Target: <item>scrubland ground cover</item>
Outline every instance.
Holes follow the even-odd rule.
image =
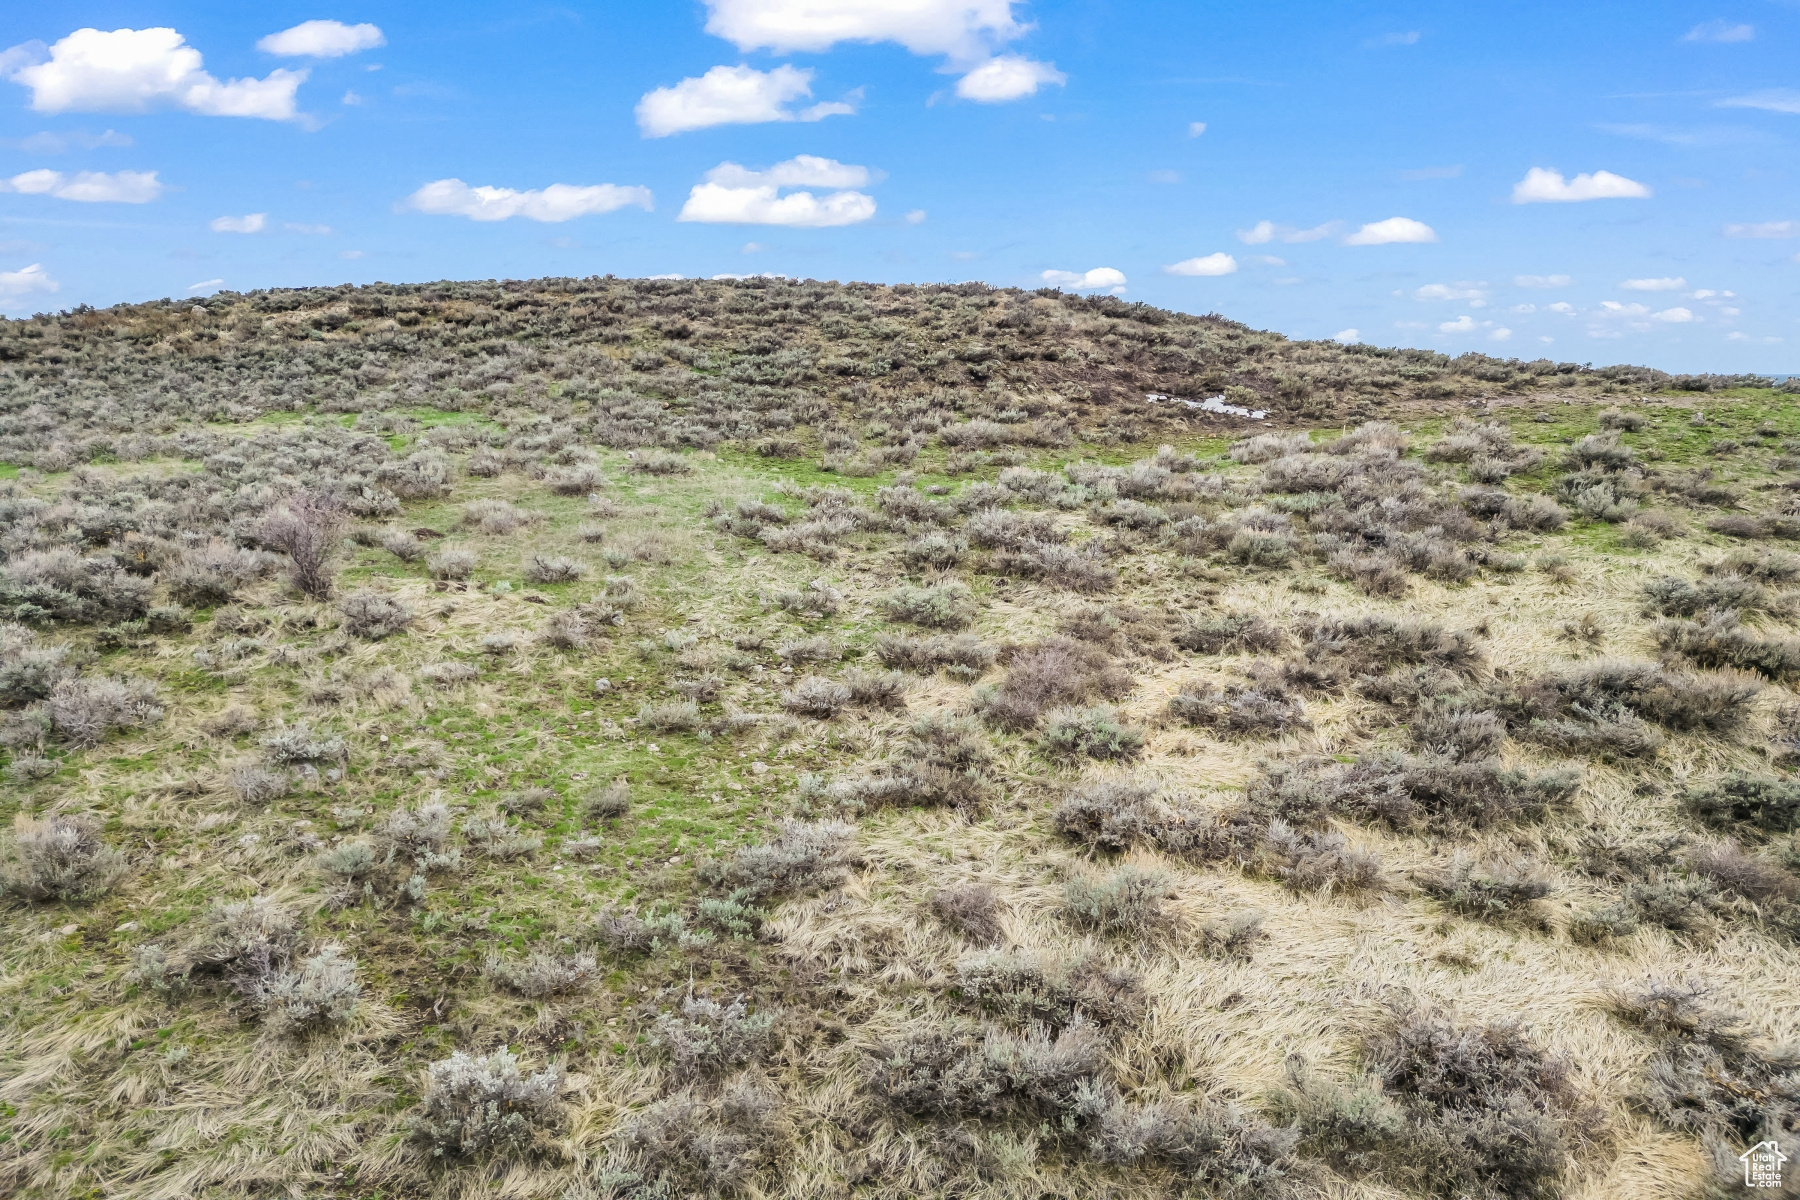
[[[1738,1152],[1767,1138],[1797,1154],[1800,762],[1800,410],[1766,382],[1315,345],[1107,300],[962,288],[572,280],[270,293],[38,318],[0,328],[0,818],[0,1188],[14,1196],[1298,1196],[1677,1197],[1734,1194]],[[1150,391],[1253,402],[1273,415],[1255,426],[1143,399]]]

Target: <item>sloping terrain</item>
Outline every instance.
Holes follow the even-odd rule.
[[[0,847],[0,1192],[37,1197],[1311,1196],[1683,1197],[1741,1192],[1740,1152],[1765,1139],[1800,1154],[1800,843],[1800,634],[1800,410],[1765,381],[1314,344],[1116,301],[980,288],[606,280],[291,291],[63,314],[0,325]],[[1211,395],[1269,414],[1259,422],[1178,403]]]

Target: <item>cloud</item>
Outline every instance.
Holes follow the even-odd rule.
[[[1623,124],[1602,123],[1595,126],[1602,132],[1680,147],[1712,147],[1763,142],[1769,139],[1758,131],[1739,127],[1717,126],[1683,129],[1643,123]]]
[[[1360,331],[1354,327],[1339,331],[1333,335],[1331,340],[1345,344],[1354,344],[1361,341]]]
[[[257,49],[269,54],[286,57],[336,58],[387,45],[382,30],[372,24],[347,25],[336,20],[309,20],[286,30],[266,36],[256,43]]]
[[[1518,275],[1513,278],[1515,286],[1530,288],[1561,288],[1569,286],[1572,281],[1571,276],[1564,274],[1555,274],[1551,275]]]
[[[1725,43],[1739,43],[1751,41],[1755,36],[1755,28],[1749,24],[1731,24],[1723,20],[1716,19],[1694,26],[1681,40],[1688,42]]]
[[[452,178],[427,183],[396,207],[425,214],[462,216],[487,223],[520,217],[542,222],[560,222],[586,215],[602,214],[635,204],[649,212],[653,207],[653,197],[648,188],[607,184],[588,186],[554,184],[540,190],[517,191],[513,189],[487,186],[472,188],[460,179]]]
[[[58,291],[60,286],[45,270],[40,263],[34,263],[17,271],[0,272],[0,302],[19,299],[29,295],[54,293]]]
[[[224,284],[225,280],[221,278],[214,278],[189,285],[185,290],[189,292],[195,292],[214,289]]]
[[[1493,329],[1489,334],[1490,340],[1501,341],[1505,341],[1510,340],[1513,335],[1513,329],[1502,326]]]
[[[1358,246],[1415,243],[1434,243],[1438,241],[1437,235],[1431,227],[1416,220],[1399,216],[1380,221],[1366,224],[1343,240],[1346,245]]]
[[[222,82],[203,70],[202,56],[174,28],[123,29],[107,32],[84,27],[45,49],[46,57],[6,72],[9,78],[33,90],[31,108],[41,113],[84,112],[144,113],[173,106],[200,115],[288,120],[296,117],[295,94],[309,71],[274,70],[266,79],[245,78]]]
[[[1652,319],[1667,323],[1690,323],[1698,320],[1688,308],[1677,306],[1652,314]]]
[[[101,148],[126,148],[135,144],[130,136],[109,129],[97,135],[78,130],[66,133],[40,132],[24,138],[0,140],[0,147],[35,154],[61,154],[73,149],[89,150]]]
[[[802,155],[759,172],[728,161],[708,172],[703,183],[694,187],[677,220],[686,222],[765,225],[818,228],[848,226],[873,218],[878,206],[873,198],[856,190],[839,190],[820,197],[809,191],[792,191],[782,196],[782,189],[800,187],[851,189],[866,186],[878,177],[871,169],[815,156]]]
[[[1660,277],[1622,280],[1618,286],[1625,290],[1650,292],[1679,290],[1688,284],[1684,277]]]
[[[1766,89],[1741,96],[1723,99],[1715,102],[1717,107],[1748,108],[1787,114],[1800,114],[1800,91],[1792,89]]]
[[[1447,179],[1460,177],[1464,169],[1463,165],[1458,165],[1403,170],[1398,173],[1401,180],[1412,181]]]
[[[786,107],[793,101],[812,96],[810,84],[815,72],[784,65],[765,73],[745,65],[722,66],[712,68],[700,77],[684,79],[674,86],[656,89],[643,96],[635,111],[643,137],[656,138],[720,125],[821,120],[830,115],[851,115],[856,111],[853,103],[822,103],[798,111]]]
[[[1478,327],[1476,322],[1469,315],[1465,314],[1452,321],[1447,321],[1439,324],[1438,329],[1445,333],[1461,333],[1472,332]]]
[[[1421,39],[1420,31],[1405,31],[1403,32],[1391,32],[1367,39],[1361,44],[1366,48],[1373,48],[1387,46],[1404,46],[1416,45]]]
[[[252,234],[262,232],[266,225],[267,213],[253,213],[241,217],[227,216],[220,216],[209,222],[209,227],[212,231],[222,233]]]
[[[1193,258],[1162,267],[1165,274],[1193,277],[1211,277],[1228,275],[1238,271],[1238,263],[1231,255],[1221,252]]]
[[[915,209],[906,213],[904,217],[905,222],[909,225],[918,225],[923,223],[927,220],[928,214],[926,210],[922,209]]]
[[[1579,174],[1567,181],[1558,171],[1533,167],[1513,189],[1511,201],[1515,204],[1551,202],[1574,202],[1621,198],[1648,198],[1652,193],[1651,189],[1645,185],[1603,170],[1588,174]]]
[[[1477,307],[1485,306],[1489,293],[1489,285],[1485,282],[1474,282],[1463,281],[1453,284],[1426,284],[1414,290],[1413,299],[1424,301],[1466,301]]]
[[[741,51],[765,49],[778,53],[823,51],[840,42],[895,42],[918,55],[943,55],[960,64],[972,64],[988,56],[992,48],[1020,37],[1028,28],[1013,19],[1013,0],[704,0],[710,13],[705,31],[733,43]]]
[[[1189,123],[1187,136],[1191,139],[1201,137],[1207,130],[1208,126],[1206,122],[1199,121]]]
[[[0,180],[0,192],[42,195],[78,202],[127,203],[146,203],[156,200],[165,189],[157,178],[157,172],[141,172],[123,171],[111,174],[100,172],[80,172],[70,175],[46,169],[38,169]]]
[[[1785,220],[1750,224],[1726,224],[1723,229],[1724,236],[1732,238],[1771,239],[1784,239],[1800,237],[1800,221]]]
[[[1331,221],[1309,229],[1300,229],[1263,220],[1247,230],[1237,230],[1236,237],[1245,244],[1259,245],[1277,241],[1289,244],[1305,243],[1320,240],[1330,236],[1342,227],[1340,222]]]
[[[1566,315],[1570,315],[1576,312],[1575,307],[1567,302],[1557,302],[1546,306],[1548,310],[1560,313]]]
[[[1603,315],[1616,316],[1641,316],[1646,315],[1651,311],[1644,305],[1635,303],[1629,304],[1609,300],[1601,302],[1601,307],[1604,311]]]
[[[303,235],[328,236],[334,232],[329,225],[320,224],[284,223],[283,227],[286,231]]]
[[[1101,267],[1082,272],[1074,272],[1059,270],[1044,270],[1040,277],[1047,285],[1074,290],[1109,290],[1122,293],[1128,280],[1122,272],[1110,267]]]
[[[1181,172],[1169,169],[1158,169],[1150,172],[1147,177],[1150,182],[1158,184],[1170,185],[1179,184],[1184,180]]]
[[[1041,85],[1065,85],[1067,76],[1050,63],[1037,62],[1020,56],[1007,55],[992,58],[973,68],[958,81],[955,90],[958,97],[983,103],[1000,103],[1023,98],[1035,94]]]

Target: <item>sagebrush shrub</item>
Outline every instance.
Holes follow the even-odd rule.
[[[1124,866],[1102,880],[1079,874],[1065,885],[1062,905],[1065,916],[1075,925],[1106,934],[1141,934],[1169,924],[1173,919],[1163,906],[1171,891],[1171,880],[1165,875]]]
[[[933,915],[973,943],[991,945],[1001,940],[1000,905],[997,893],[991,885],[978,882],[969,882],[941,889],[933,893],[929,902]]]
[[[579,561],[563,556],[533,554],[526,562],[522,574],[526,581],[535,584],[558,584],[579,581],[586,573],[586,566]]]
[[[444,1158],[527,1153],[561,1128],[565,1118],[558,1097],[562,1077],[560,1068],[552,1066],[526,1076],[517,1058],[503,1046],[484,1058],[458,1052],[429,1066],[426,1087],[412,1121],[413,1136],[424,1143],[433,1157]]]
[[[972,623],[977,613],[973,597],[967,586],[958,582],[922,587],[904,586],[889,594],[883,601],[884,607],[891,619],[934,629],[961,629]]]
[[[715,1075],[756,1061],[767,1050],[779,1011],[765,1008],[751,1014],[742,995],[727,1004],[689,994],[682,1000],[680,1016],[663,1012],[654,1026],[653,1042],[666,1051],[676,1072],[683,1076]]]
[[[795,686],[782,694],[780,700],[783,707],[793,712],[824,719],[834,717],[852,702],[852,691],[848,685],[822,676],[810,676],[796,682]]]
[[[523,962],[509,961],[498,956],[490,956],[484,964],[484,974],[498,985],[531,999],[582,991],[592,987],[599,980],[599,967],[593,955],[585,953],[560,955],[541,949],[532,952]]]
[[[316,491],[303,491],[290,496],[279,509],[263,518],[256,530],[258,539],[265,545],[288,556],[294,585],[299,591],[316,600],[329,600],[333,583],[334,563],[346,517],[342,506],[336,499]]]
[[[1121,720],[1116,710],[1106,705],[1091,706],[1057,708],[1046,714],[1042,742],[1047,752],[1056,757],[1069,758],[1120,759],[1135,757],[1143,748],[1144,730]]]
[[[381,640],[410,626],[414,618],[414,611],[404,602],[364,588],[347,596],[338,605],[345,630],[354,636],[373,641]]]
[[[764,844],[741,847],[730,859],[712,861],[701,869],[703,880],[748,901],[828,887],[838,882],[848,868],[854,827],[838,822],[805,823],[785,820],[777,836]]]
[[[359,1004],[362,990],[357,977],[358,965],[355,959],[345,957],[338,946],[326,945],[317,954],[301,959],[292,969],[275,971],[260,982],[251,999],[263,1010],[267,1022],[276,1031],[292,1033],[311,1032],[348,1022]]]
[[[447,547],[430,556],[427,560],[427,567],[434,579],[449,581],[466,581],[471,577],[479,561],[478,556],[472,551],[463,548]]]
[[[0,855],[0,887],[30,900],[80,901],[102,895],[127,871],[125,856],[103,841],[99,824],[89,818],[54,815],[40,820],[21,812],[14,817],[11,836]]]
[[[58,734],[76,746],[93,748],[114,730],[141,728],[161,721],[164,711],[158,700],[156,686],[148,680],[120,677],[61,678],[50,691],[48,707],[52,725]]]

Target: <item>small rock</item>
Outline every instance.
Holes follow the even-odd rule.
[[[765,762],[759,761],[753,761],[751,764],[752,773],[760,776],[768,772],[769,766]]]
[[[79,932],[80,928],[79,924],[72,923],[61,927],[58,931],[63,937],[71,936]]]
[[[613,686],[609,678],[602,677],[596,679],[594,683],[594,692],[599,695],[603,695],[608,693],[612,690]]]

